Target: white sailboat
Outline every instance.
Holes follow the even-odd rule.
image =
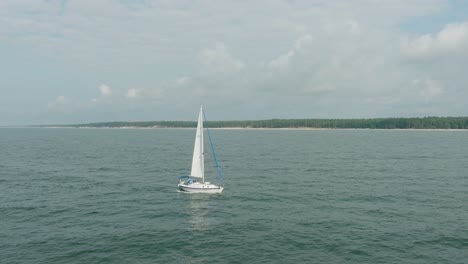
[[[194,149],[192,163],[191,172],[189,176],[183,176],[179,177],[179,182],[178,186],[179,190],[192,193],[221,193],[224,188],[222,185],[216,185],[209,182],[205,181],[204,154],[204,129],[203,125],[204,121],[204,115],[203,106],[201,106],[198,118]],[[215,162],[217,172],[219,177],[222,179],[222,175],[219,167],[214,149],[208,129],[207,128],[207,132],[211,148]]]

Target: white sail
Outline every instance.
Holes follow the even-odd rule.
[[[204,183],[204,158],[203,135],[203,109],[201,106],[200,110],[197,127],[195,141],[193,156],[191,172],[191,176],[199,178],[201,178],[203,183]]]

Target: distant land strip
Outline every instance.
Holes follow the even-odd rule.
[[[383,118],[361,119],[281,119],[259,120],[229,121],[207,121],[206,125],[211,128],[312,128],[335,129],[468,129],[468,117],[423,117],[421,118]],[[131,122],[118,122],[104,122],[80,124],[56,125],[42,125],[34,127],[60,127],[83,128],[123,128],[127,127],[146,128],[192,128],[196,127],[196,121],[153,121]]]

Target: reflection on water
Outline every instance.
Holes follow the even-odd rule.
[[[198,231],[204,231],[208,230],[209,226],[209,219],[207,218],[207,214],[208,210],[207,210],[209,198],[210,195],[202,194],[186,194],[188,197],[188,203],[190,218],[190,229]]]

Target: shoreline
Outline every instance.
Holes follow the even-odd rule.
[[[380,131],[459,131],[461,132],[468,131],[468,129],[446,129],[430,128],[432,129],[424,128],[419,129],[415,128],[396,128],[392,129],[370,128],[310,128],[306,127],[290,128],[260,128],[238,127],[224,127],[220,128],[208,128],[214,130],[260,130],[283,131],[321,131],[344,130],[350,130],[348,131],[357,130]],[[141,129],[145,130],[154,129],[161,129],[165,130],[169,129],[194,130],[197,128],[175,127],[139,127],[135,126],[129,127],[74,127],[50,126],[42,126],[38,127],[30,126],[19,126],[15,127],[0,127],[1,128],[35,128],[58,129]]]

